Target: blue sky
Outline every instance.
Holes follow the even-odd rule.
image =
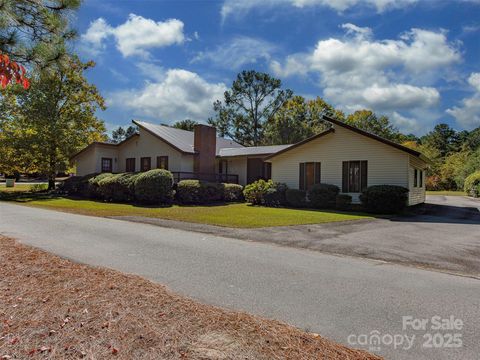
[[[241,0],[85,0],[74,22],[80,36],[74,46],[84,60],[93,59],[98,65],[86,75],[96,85],[107,100],[108,110],[99,114],[110,130],[116,126],[129,124],[132,118],[167,124],[187,118],[205,122],[212,113],[212,104],[229,87],[239,71],[249,69],[267,72],[281,79],[284,87],[308,98],[319,96],[348,113],[365,107],[388,116],[403,131],[421,135],[440,122],[446,122],[458,129],[472,129],[480,125],[480,0]]]

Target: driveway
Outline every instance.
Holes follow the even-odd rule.
[[[480,277],[480,200],[459,196],[427,196],[427,202],[422,212],[415,216],[384,219],[351,221],[336,223],[253,229],[232,229],[206,225],[192,224],[158,219],[131,217],[122,217],[124,219],[195,231],[247,240],[267,242],[286,246],[303,248],[330,253],[364,257],[434,269],[476,277]]]
[[[141,275],[166,285],[177,292],[208,303],[280,320],[351,346],[369,349],[390,359],[477,359],[480,352],[478,337],[480,330],[478,303],[480,296],[480,280],[365,259],[324,254],[319,252],[215,236],[124,221],[77,215],[27,207],[0,202],[0,233],[14,237],[24,242],[80,262],[108,267]],[[424,330],[401,329],[403,316],[429,320],[434,316],[459,319],[464,323],[459,330],[432,330],[430,322]],[[382,335],[383,342],[376,349],[362,344],[364,337],[376,331]],[[460,334],[462,343],[459,348],[446,347],[445,341],[454,334]],[[441,348],[429,348],[428,336],[438,333],[437,344],[441,343]],[[405,336],[413,339],[413,347],[408,350]],[[395,347],[391,340],[394,336],[402,344]]]

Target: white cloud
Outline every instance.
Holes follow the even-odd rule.
[[[459,124],[468,129],[472,129],[480,126],[480,73],[473,73],[468,77],[468,82],[474,90],[473,96],[462,99],[460,106],[456,106],[452,108],[446,110],[447,113],[455,118]]]
[[[223,19],[231,15],[242,15],[255,8],[265,8],[267,9],[280,6],[291,6],[299,8],[318,6],[327,7],[332,9],[338,12],[342,12],[354,7],[360,6],[364,6],[375,9],[379,13],[392,9],[405,7],[417,2],[419,0],[264,0],[260,1],[256,0],[225,0],[221,9],[221,14]]]
[[[185,36],[183,32],[184,23],[177,19],[169,19],[162,22],[149,19],[134,14],[130,14],[126,22],[116,27],[112,27],[102,18],[97,19],[91,23],[86,33],[81,36],[81,40],[85,45],[89,45],[94,52],[98,52],[104,48],[104,41],[110,36],[114,37],[118,49],[124,57],[135,55],[148,56],[148,49],[157,48],[183,43],[185,40]]]
[[[194,62],[203,61],[207,61],[220,67],[238,69],[245,65],[256,63],[259,59],[270,60],[271,54],[275,49],[275,46],[267,41],[244,36],[240,36],[233,39],[226,44],[217,47],[216,49],[199,53],[192,61]]]
[[[461,56],[456,43],[449,42],[444,31],[435,32],[421,29],[413,29],[403,34],[397,39],[375,40],[371,30],[348,23],[341,26],[346,30],[345,38],[330,38],[319,41],[311,53],[300,53],[289,55],[281,62],[276,60],[271,62],[271,69],[278,76],[319,74],[319,86],[323,88],[325,98],[346,111],[353,111],[359,108],[368,108],[392,115],[397,112],[393,118],[399,120],[398,127],[407,122],[402,122],[399,111],[410,112],[415,109],[426,109],[434,107],[439,103],[440,97],[438,90],[428,84],[421,84],[421,80],[428,74],[435,74],[434,78],[438,78],[442,70],[460,61]]]
[[[223,83],[212,83],[208,82],[196,73],[181,69],[171,69],[166,71],[163,79],[156,82],[150,82],[140,89],[133,89],[114,93],[110,95],[108,101],[109,105],[113,105],[125,108],[131,110],[137,115],[158,119],[168,123],[188,118],[200,121],[206,121],[208,117],[212,115],[213,111],[213,102],[218,99],[222,99],[227,86]]]

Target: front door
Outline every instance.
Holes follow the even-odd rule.
[[[306,189],[311,189],[311,188],[315,183],[315,164],[312,162],[307,162],[309,163],[305,163],[305,171],[306,185]]]
[[[247,159],[247,183],[249,184],[254,182],[262,178],[263,178],[263,160],[260,158],[250,158],[252,159]]]

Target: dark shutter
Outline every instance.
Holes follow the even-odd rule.
[[[368,162],[366,161],[361,161],[361,170],[360,168],[361,178],[360,191],[361,191],[365,190],[368,186]]]
[[[321,183],[321,164],[320,162],[316,162],[315,165],[315,178],[314,183],[317,184]]]
[[[344,193],[348,193],[349,191],[348,187],[349,177],[349,163],[348,161],[344,161],[342,165],[342,192]]]
[[[300,163],[299,166],[299,189],[301,190],[305,190],[305,163]]]

